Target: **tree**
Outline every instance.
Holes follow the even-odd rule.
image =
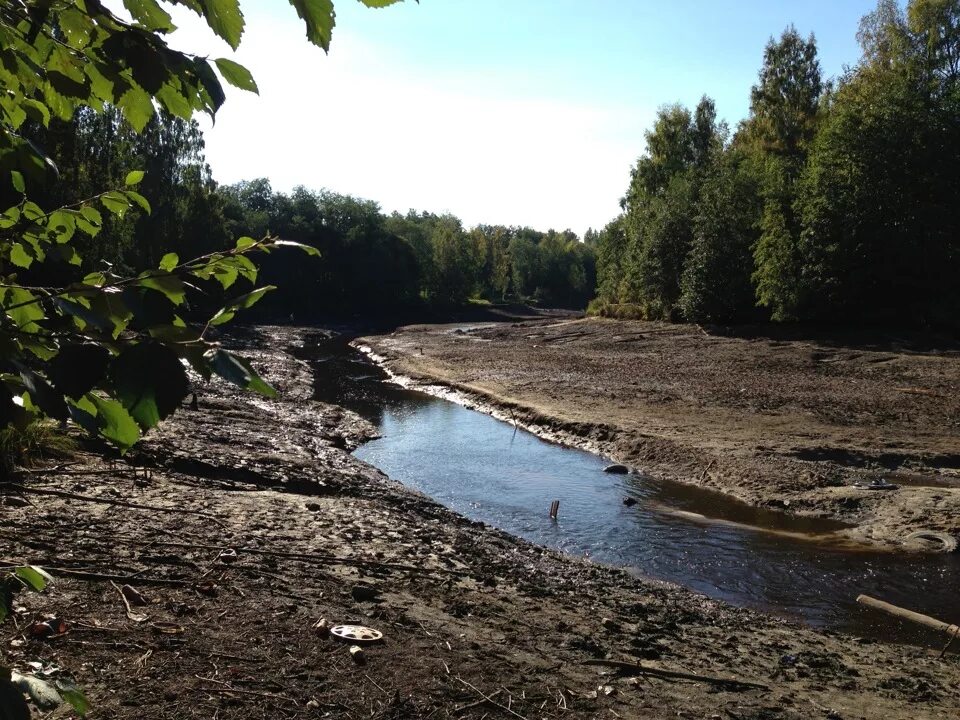
[[[476,286],[476,257],[459,219],[451,215],[443,215],[434,226],[430,239],[433,249],[433,269],[434,273],[431,284],[431,295],[441,303],[461,303],[471,296]]]
[[[56,159],[45,154],[27,133],[30,124],[49,127],[54,118],[70,123],[83,106],[109,115],[114,107],[137,133],[147,130],[159,111],[188,121],[196,111],[214,115],[225,99],[217,73],[236,87],[256,92],[256,85],[248,70],[229,59],[208,60],[171,49],[164,38],[172,28],[169,15],[156,0],[130,0],[124,4],[133,18],[126,22],[99,3],[76,0],[10,0],[0,8],[0,175],[10,183],[0,188],[0,258],[0,427],[44,417],[73,422],[125,449],[178,407],[189,386],[182,360],[207,378],[213,372],[248,389],[274,394],[246,362],[211,342],[208,331],[258,301],[271,287],[254,287],[231,299],[199,326],[187,324],[190,297],[218,286],[228,292],[239,279],[254,284],[258,270],[248,256],[297,242],[243,237],[234,246],[182,262],[175,251],[151,258],[158,266],[126,277],[109,268],[85,269],[77,238],[97,236],[104,228],[104,213],[120,222],[137,208],[149,213],[151,204],[137,189],[147,182],[143,168],[112,178],[91,195],[74,197],[45,211],[34,199],[58,181]],[[235,49],[243,33],[244,21],[237,3],[230,0],[183,0]],[[334,21],[332,4],[290,0],[305,23],[309,40],[327,49]],[[28,286],[20,276],[48,264],[59,264],[57,282]],[[186,170],[177,163],[164,161],[153,172]],[[383,7],[393,0],[364,0],[366,5]],[[118,126],[112,118],[106,125],[112,134]]]
[[[759,74],[758,84],[751,90],[751,133],[765,151],[793,158],[801,157],[816,132],[816,121],[820,100],[825,88],[817,53],[816,42],[812,33],[805,41],[791,25],[783,33],[779,41],[770,40],[765,49],[763,66]]]
[[[692,113],[680,105],[666,106],[659,111],[653,129],[646,133],[647,152],[639,158],[631,173],[631,183],[622,204],[625,212],[621,228],[626,235],[627,242],[619,246],[619,259],[612,258],[613,245],[601,250],[603,274],[609,276],[613,261],[623,266],[621,280],[616,283],[617,296],[608,298],[609,302],[638,304],[646,317],[661,319],[673,318],[681,291],[683,267],[691,246],[695,209],[702,181],[708,168],[722,151],[727,128],[717,122],[714,102],[705,95]],[[611,292],[615,286],[607,281],[604,286],[606,292]],[[606,234],[608,240],[617,239],[615,235]]]
[[[779,41],[770,40],[764,52],[764,61],[757,84],[751,90],[751,114],[742,134],[741,144],[750,146],[759,157],[757,166],[761,174],[760,191],[764,199],[760,238],[755,248],[755,269],[753,278],[759,303],[770,308],[773,319],[787,319],[797,316],[800,290],[796,284],[800,277],[799,228],[793,203],[796,193],[796,183],[802,171],[809,147],[816,133],[821,101],[826,89],[817,57],[816,43],[812,34],[805,41],[791,25],[783,33]]]
[[[952,70],[952,52],[943,49],[930,54],[930,28],[916,20],[931,11],[927,2],[915,0],[906,9],[910,24],[884,1],[860,28],[865,55],[860,66],[841,83],[806,167],[797,202],[802,222],[801,244],[800,309],[802,316],[820,318],[842,316],[866,320],[920,324],[955,324],[960,301],[956,280],[960,267],[957,239],[960,228],[955,209],[960,205],[960,99],[952,92],[940,93]],[[938,5],[944,17],[955,17],[959,2]]]
[[[760,200],[755,178],[743,151],[731,150],[715,163],[703,185],[698,203],[690,252],[685,264],[681,285],[683,291],[679,302],[684,319],[694,322],[739,322],[756,317],[751,280],[753,265],[752,249],[757,239]]]

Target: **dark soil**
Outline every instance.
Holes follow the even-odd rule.
[[[115,463],[93,452],[66,468],[37,468],[21,477],[26,492],[8,487],[0,493],[3,562],[29,562],[50,568],[59,581],[43,595],[21,594],[14,620],[3,625],[1,661],[26,671],[31,661],[76,679],[93,703],[92,718],[552,718],[557,717],[778,719],[823,718],[955,718],[960,702],[960,663],[956,656],[819,632],[707,599],[687,590],[562,556],[462,518],[398,484],[348,454],[374,430],[351,412],[309,400],[310,370],[289,351],[306,337],[296,328],[264,328],[246,338],[250,358],[283,392],[283,401],[266,401],[217,383],[201,389],[198,411],[182,410],[129,459]],[[365,664],[354,661],[345,646],[312,629],[322,617],[333,623],[358,621],[383,631],[384,642],[364,648]],[[591,661],[618,661],[765,686],[631,676]],[[28,627],[48,613],[67,621],[67,634],[43,640],[29,636]],[[128,583],[144,596],[147,604],[126,609],[119,587]]]

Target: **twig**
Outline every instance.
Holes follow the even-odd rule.
[[[370,682],[385,695],[389,695],[390,694],[367,674],[365,672],[364,677]]]
[[[501,709],[522,720],[527,720],[525,717],[517,713],[507,706],[501,704],[492,699],[492,696],[489,696],[484,693],[475,686],[464,680],[459,676],[455,676],[455,679],[481,696],[484,700],[484,701]]]
[[[622,661],[601,659],[584,661],[582,665],[591,665],[612,667],[622,672],[666,678],[682,679],[709,683],[722,686],[764,689],[770,689],[766,685],[734,679],[713,677],[649,667],[634,663]]]
[[[220,527],[225,527],[224,523],[219,519],[207,513],[179,508],[173,508],[122,501],[84,495],[63,491],[47,489],[33,488],[14,483],[4,483],[4,486],[23,492],[42,495],[55,496],[84,501],[137,509],[178,514],[189,514],[199,516],[217,523]]]
[[[213,683],[223,686],[222,688],[208,688],[208,690],[215,690],[221,692],[230,692],[260,697],[275,700],[281,700],[292,703],[296,703],[296,700],[287,696],[272,693],[247,690],[236,688],[225,682],[212,678],[203,677],[199,675],[194,676],[201,681]]]
[[[192,585],[190,580],[143,577],[136,575],[127,575],[123,576],[96,572],[82,571],[69,568],[52,567],[44,565],[44,569],[55,575],[66,576],[88,581],[112,581],[130,584],[159,585],[174,587],[186,587]]]
[[[500,694],[502,690],[497,690],[488,697],[484,697],[478,700],[455,709],[453,711],[455,715],[459,715],[467,711],[488,703],[493,698]]]
[[[135,613],[132,608],[128,599],[121,588],[116,582],[111,580],[110,583],[120,596],[125,606],[128,619],[139,623],[144,622],[150,618],[147,615],[142,613]]]
[[[938,655],[936,659],[942,659],[952,644],[957,638],[960,633],[960,628],[958,628],[952,632],[946,643]]]

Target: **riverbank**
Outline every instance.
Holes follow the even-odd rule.
[[[242,338],[249,358],[284,395],[271,402],[215,382],[201,389],[198,411],[185,409],[151,435],[127,464],[87,453],[74,465],[24,475],[25,492],[5,491],[0,509],[5,558],[48,566],[59,581],[47,594],[20,596],[15,626],[4,625],[3,660],[23,669],[31,661],[73,675],[92,701],[91,718],[530,718],[720,718],[779,720],[815,718],[953,718],[960,703],[960,663],[955,656],[817,631],[717,602],[687,590],[560,555],[456,515],[354,458],[349,451],[373,433],[372,427],[350,411],[310,400],[311,368],[295,358],[296,348],[316,337],[316,331],[265,327]],[[311,627],[320,619],[366,623],[384,632],[384,643],[366,648],[364,665]],[[50,638],[33,637],[25,630],[47,612],[66,621],[68,633]],[[626,677],[612,672],[617,661],[701,678]],[[146,602],[126,608],[118,588],[128,583]]]
[[[590,319],[543,320],[465,328],[454,326],[409,326],[388,335],[359,340],[384,359],[389,370],[422,383],[438,383],[462,392],[478,407],[517,420],[544,437],[600,452],[648,474],[719,490],[758,507],[839,520],[853,526],[843,533],[849,541],[900,550],[940,551],[960,535],[960,356],[955,346],[943,351],[891,339],[876,341],[860,337],[823,335],[816,340],[710,334],[697,326]],[[894,490],[864,489],[876,479],[899,486]],[[941,540],[913,534],[938,533]]]

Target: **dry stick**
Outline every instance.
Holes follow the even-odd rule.
[[[937,657],[938,660],[943,658],[946,653],[954,641],[960,633],[960,629],[958,631],[951,633],[949,638],[944,646],[941,650]]]
[[[61,497],[83,501],[137,509],[178,514],[192,514],[213,521],[222,527],[226,526],[219,518],[203,512],[177,508],[173,508],[114,500],[78,494],[65,491],[35,488],[29,487],[14,483],[5,483],[4,486],[23,492],[44,495]]]
[[[494,698],[501,693],[501,690],[497,690],[489,696],[457,708],[453,711],[455,715],[459,715],[470,710],[482,705],[486,704],[491,701],[490,698]]]
[[[770,689],[766,685],[734,679],[713,677],[654,668],[634,663],[614,660],[588,660],[581,664],[612,667],[627,672],[644,675],[666,678],[682,679],[709,683],[724,686],[734,686],[761,689]]]
[[[479,694],[484,700],[484,701],[501,709],[522,720],[527,720],[524,716],[520,715],[508,707],[497,702],[477,688],[477,687],[464,680],[459,676],[455,676],[455,679]]]
[[[195,584],[189,580],[143,577],[136,575],[127,575],[123,576],[103,573],[83,571],[67,568],[44,566],[44,569],[53,574],[91,581],[111,581],[129,584],[157,585],[175,587],[186,587]]]
[[[298,702],[292,698],[286,696],[273,693],[253,691],[236,688],[223,681],[212,678],[203,677],[199,675],[195,675],[196,678],[205,682],[215,683],[224,686],[223,688],[207,688],[207,690],[212,690],[220,692],[230,692],[254,696],[276,700],[281,700],[295,704]]]
[[[142,613],[135,613],[132,608],[130,603],[120,586],[117,585],[116,582],[111,580],[110,583],[120,596],[126,609],[127,618],[135,622],[144,622],[150,618]]]

